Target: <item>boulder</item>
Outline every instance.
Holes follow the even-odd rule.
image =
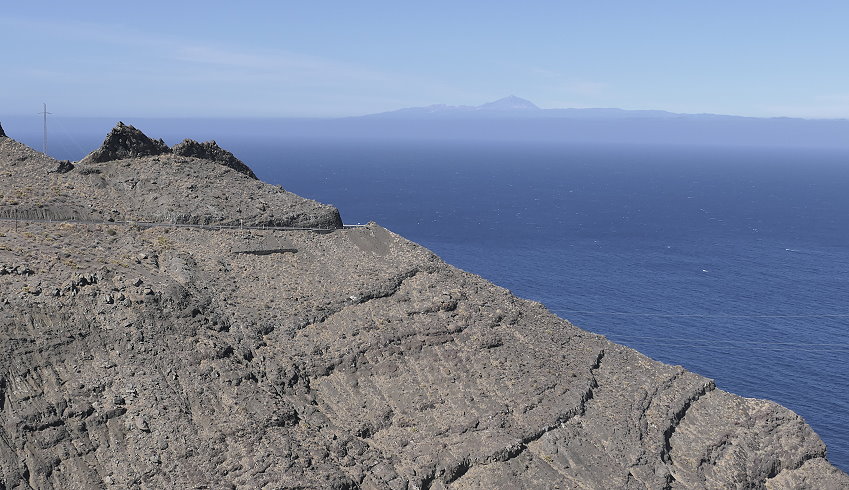
[[[180,156],[200,158],[217,162],[246,175],[254,179],[258,179],[250,168],[230,152],[219,147],[215,141],[200,142],[190,139],[185,140],[173,146],[172,150],[174,154]]]
[[[102,145],[84,158],[81,162],[86,163],[96,163],[136,157],[152,156],[170,153],[170,149],[162,139],[156,140],[151,139],[135,127],[119,122],[117,126],[110,131]]]
[[[66,160],[61,160],[53,171],[50,172],[55,173],[63,174],[72,171],[75,167],[70,161]]]

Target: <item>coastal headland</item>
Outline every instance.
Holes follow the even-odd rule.
[[[172,148],[120,122],[96,151],[77,163],[57,161],[0,134],[0,344],[5,355],[0,358],[0,488],[348,488],[384,489],[467,488],[848,488],[849,477],[828,462],[825,445],[800,416],[771,401],[745,398],[717,389],[713,381],[676,366],[665,365],[558,318],[540,304],[515,297],[509,291],[449,265],[428,250],[375,224],[346,229],[337,209],[259,181],[247,165],[213,142],[184,141]]]

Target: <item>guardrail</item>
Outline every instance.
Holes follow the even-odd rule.
[[[17,223],[59,223],[122,226],[134,226],[142,228],[160,227],[177,228],[188,228],[212,230],[257,230],[280,231],[307,231],[321,233],[329,233],[340,228],[298,227],[243,225],[221,225],[166,222],[151,222],[132,220],[123,221],[115,220],[62,220],[8,217],[0,217],[0,221],[15,222],[17,228]],[[342,225],[342,229],[348,229],[365,227],[369,225],[357,224],[353,225]]]

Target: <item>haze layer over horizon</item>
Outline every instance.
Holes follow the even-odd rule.
[[[530,6],[518,3],[476,4],[439,1],[413,5],[382,0],[365,4],[336,1],[308,4],[254,2],[248,5],[151,1],[142,9],[104,1],[70,4],[56,1],[8,4],[0,21],[0,37],[6,58],[0,89],[0,116],[32,114],[46,101],[51,112],[67,116],[142,117],[327,117],[354,116],[432,104],[479,105],[512,94],[529,99],[543,108],[599,107],[772,117],[849,118],[849,67],[841,62],[849,36],[842,23],[849,15],[849,3],[833,1],[684,4],[667,0],[640,5],[622,1],[603,5],[551,2]]]

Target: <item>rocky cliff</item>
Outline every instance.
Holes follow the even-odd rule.
[[[363,228],[343,229],[336,210],[255,180],[218,162],[169,154],[130,156],[102,162],[84,161],[61,174],[58,163],[7,138],[0,138],[0,171],[6,183],[0,203],[5,216],[73,218],[78,221],[0,221],[0,411],[0,488],[361,488],[378,489],[457,488],[847,488],[849,477],[828,463],[824,443],[798,415],[770,401],[744,398],[716,389],[712,381],[678,367],[662,364],[586,331],[478,277],[449,266],[427,250],[373,223]],[[176,215],[180,222],[259,224],[257,229],[210,229],[123,223],[125,219],[169,222]],[[326,231],[261,229],[271,225],[321,227]]]

